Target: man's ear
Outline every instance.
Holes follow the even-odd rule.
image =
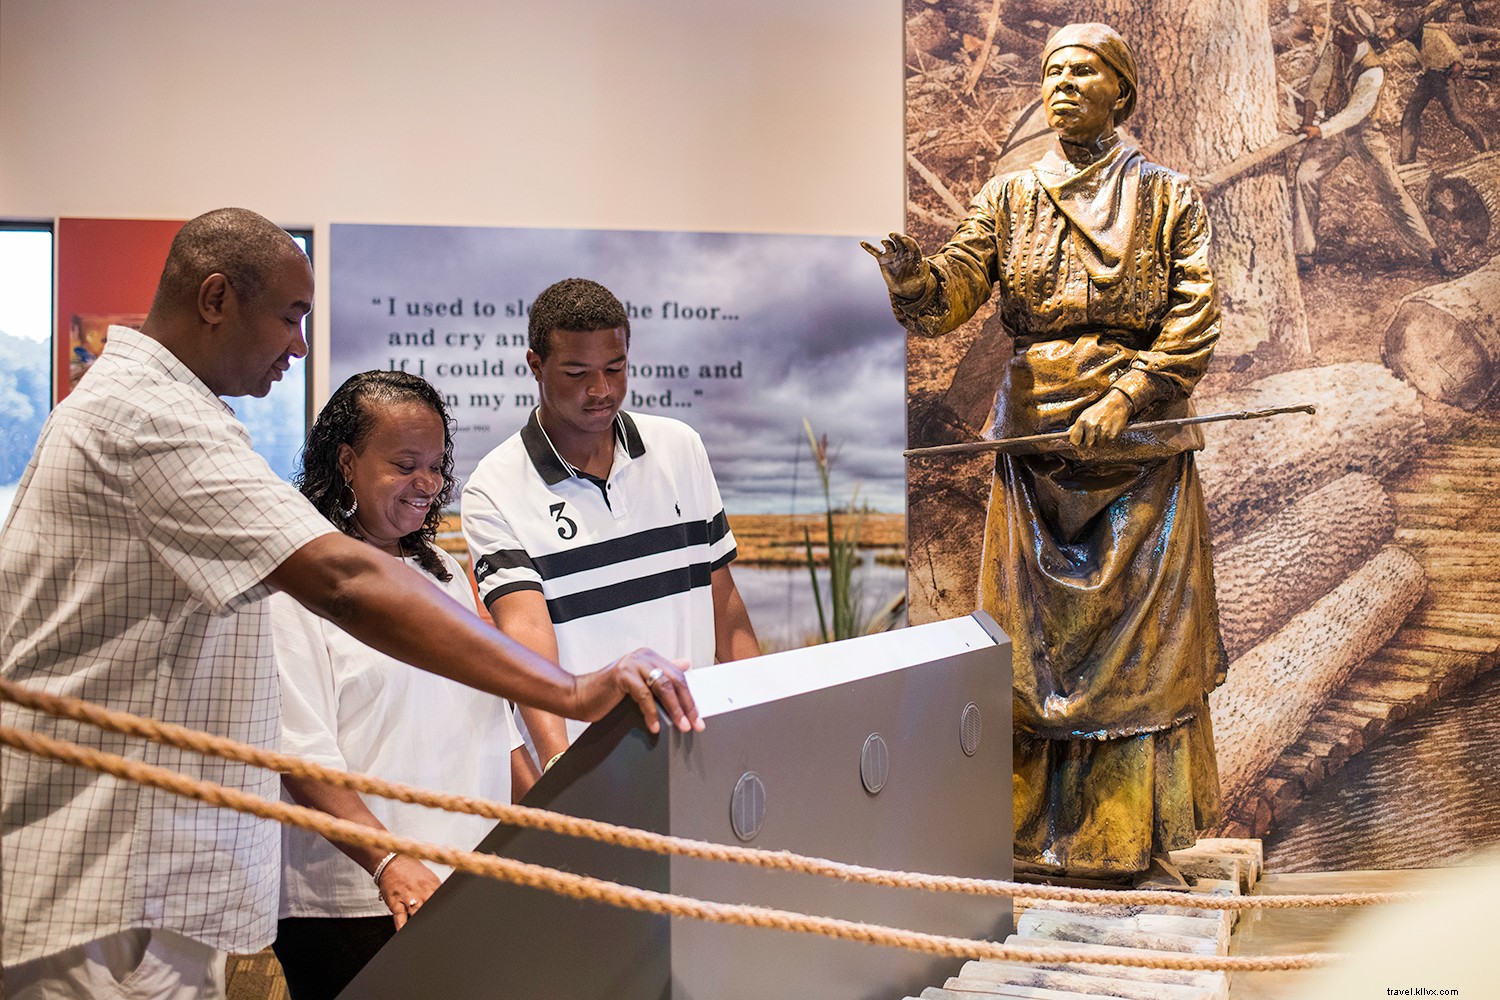
[[[203,280],[198,291],[197,306],[200,317],[209,324],[218,324],[224,322],[227,299],[231,293],[227,279],[222,273],[213,273]]]
[[[526,360],[533,376],[537,381],[541,381],[541,369],[543,361],[539,355],[532,349],[528,348],[526,355]]]

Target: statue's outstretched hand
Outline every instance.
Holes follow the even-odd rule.
[[[894,296],[910,299],[919,297],[927,290],[928,274],[921,251],[915,240],[903,233],[892,233],[877,247],[866,241],[861,241],[860,246],[876,259],[890,291]]]

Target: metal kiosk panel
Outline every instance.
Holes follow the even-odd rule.
[[[694,839],[794,852],[880,868],[1001,879],[1012,877],[1010,642],[987,614],[969,616],[695,671],[690,680],[708,731],[650,737],[632,705],[623,705],[589,729],[527,796],[525,804]],[[456,872],[340,996],[349,1000],[544,998],[628,1000],[740,1000],[801,996],[889,1000],[956,973],[955,960],[777,930],[751,929],[645,914]],[[728,903],[756,905],[951,935],[1002,940],[1011,928],[1010,900],[850,884],[834,879],[673,857],[500,825],[479,844],[479,850],[657,891]]]

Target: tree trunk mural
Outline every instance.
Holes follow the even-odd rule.
[[[1139,110],[1129,123],[1150,158],[1192,176],[1201,176],[1242,155],[1266,146],[1278,137],[1276,67],[1265,0],[1155,0],[1149,4],[1121,0],[1091,0],[1078,5],[1076,19],[1109,22],[1133,45],[1143,70]],[[1223,333],[1216,354],[1223,365],[1270,343],[1282,362],[1307,360],[1308,334],[1292,248],[1290,199],[1285,175],[1274,169],[1258,169],[1224,183],[1205,196],[1214,230],[1214,267],[1224,307]]]

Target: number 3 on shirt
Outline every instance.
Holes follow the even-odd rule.
[[[549,506],[549,510],[559,525],[557,531],[560,538],[567,541],[577,535],[577,525],[573,520],[562,513],[565,507],[564,501]]]

